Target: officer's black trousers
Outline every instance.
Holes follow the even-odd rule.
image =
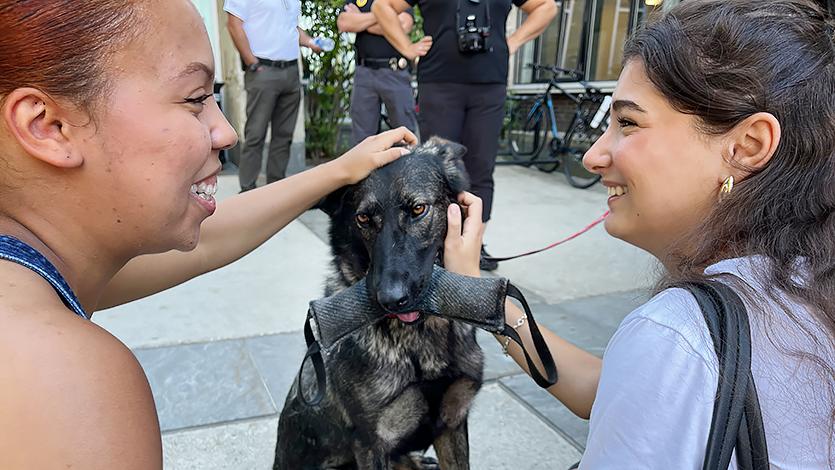
[[[438,136],[464,145],[469,150],[463,159],[471,181],[471,191],[482,199],[484,204],[483,217],[484,222],[489,221],[492,208],[494,187],[493,176],[500,133],[503,121],[506,86],[501,84],[419,83],[419,125],[422,141],[432,136]]]

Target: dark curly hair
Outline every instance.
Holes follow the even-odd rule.
[[[681,247],[657,288],[662,289],[683,281],[705,279],[704,268],[723,259],[760,254],[768,260],[758,274],[769,288],[766,292],[754,292],[737,282],[740,292],[754,304],[772,299],[824,351],[835,348],[835,157],[835,46],[832,41],[835,28],[827,10],[809,0],[685,0],[653,23],[636,32],[626,45],[623,62],[641,61],[651,82],[676,110],[694,116],[700,131],[707,135],[724,135],[745,119],[759,111],[773,114],[781,124],[782,136],[773,158],[761,169],[744,169],[750,172],[713,210],[703,223],[676,246]],[[809,308],[829,336],[823,338],[802,326],[796,315],[780,301],[779,291]],[[809,351],[786,351],[818,365],[832,399],[835,369],[821,357]],[[808,276],[799,279],[794,268],[800,260],[808,269]],[[830,421],[835,423],[835,409],[830,410]]]

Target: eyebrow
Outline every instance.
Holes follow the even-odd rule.
[[[617,100],[612,103],[612,108],[615,112],[619,112],[626,109],[641,113],[646,113],[646,111],[639,105],[633,101],[629,100]]]
[[[192,62],[185,67],[173,80],[178,80],[186,77],[193,74],[202,72],[206,75],[206,79],[209,80],[214,78],[214,70],[207,65],[201,62]]]

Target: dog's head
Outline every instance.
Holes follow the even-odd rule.
[[[321,206],[331,217],[331,242],[338,270],[346,283],[351,284],[366,276],[370,293],[380,306],[404,322],[411,323],[417,321],[421,316],[412,310],[428,286],[434,264],[441,254],[447,227],[447,206],[454,202],[458,193],[467,189],[469,184],[462,160],[466,150],[463,146],[433,137],[409,154],[374,172],[362,182],[331,194]]]

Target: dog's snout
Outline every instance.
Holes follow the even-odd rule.
[[[390,312],[397,312],[407,306],[410,300],[407,290],[401,286],[394,286],[387,289],[381,289],[377,294],[378,303],[385,309]]]

